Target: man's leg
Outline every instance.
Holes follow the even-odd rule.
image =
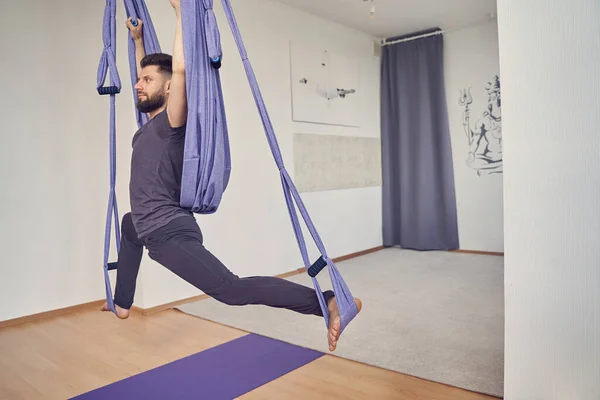
[[[125,310],[129,310],[133,304],[136,287],[137,278],[141,261],[143,254],[143,243],[138,239],[136,230],[133,224],[131,214],[128,213],[123,216],[121,230],[121,235],[120,250],[118,255],[117,276],[115,291],[114,304]]]
[[[203,246],[203,239],[202,234],[194,219],[189,217],[183,217],[175,220],[166,226],[152,233],[144,240],[149,252],[149,256],[183,279],[217,300],[229,305],[243,305],[256,304],[288,309],[304,314],[323,316],[318,299],[314,289],[279,278],[271,277],[255,277],[240,278],[234,274]],[[326,302],[333,297],[333,292],[327,290],[324,294]]]
[[[279,278],[269,277],[258,277],[240,278],[232,273],[213,255],[203,245],[202,234],[193,217],[184,217],[174,220],[166,226],[157,230],[144,239],[145,244],[149,251],[149,256],[180,277],[219,301],[231,305],[239,305],[256,304],[288,309],[304,314],[323,315],[314,289]],[[326,291],[324,294],[329,314],[327,337],[330,351],[335,350],[340,334],[340,317],[333,291]],[[354,299],[360,312],[362,306],[360,299]]]

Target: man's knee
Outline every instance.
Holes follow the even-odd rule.
[[[248,301],[246,299],[241,297],[234,292],[235,291],[219,291],[209,296],[213,297],[216,300],[227,305],[232,306],[240,306],[247,305]]]
[[[129,212],[125,214],[124,213],[122,220],[122,224],[121,229],[122,235],[126,237],[129,240],[133,241],[137,241],[138,237],[137,232],[133,223],[132,217],[130,212]]]
[[[233,276],[223,281],[218,285],[214,287],[206,288],[204,290],[205,293],[216,300],[227,305],[234,306],[243,305],[247,304],[247,300],[241,295],[242,293],[236,288],[236,284],[239,279],[237,276]]]

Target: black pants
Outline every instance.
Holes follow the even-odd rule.
[[[226,304],[238,306],[252,304],[256,304],[288,309],[304,314],[323,315],[314,289],[279,278],[258,276],[254,277],[240,278],[227,269],[220,261],[203,246],[203,236],[194,218],[186,216],[175,219],[165,226],[154,231],[140,240],[134,227],[130,213],[123,216],[120,252],[118,256],[117,279],[114,303],[123,309],[130,309],[133,303],[136,283],[144,247],[147,248],[150,257],[189,283],[215,299]],[[327,301],[334,295],[332,291],[325,291],[324,296]]]

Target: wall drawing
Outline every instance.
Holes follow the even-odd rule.
[[[476,171],[478,176],[503,173],[502,132],[501,109],[500,78],[496,74],[491,81],[487,83],[485,88],[488,94],[487,107],[477,119],[472,124],[470,115],[471,111],[470,107],[473,102],[470,88],[461,90],[460,94],[459,103],[464,108],[463,115],[463,125],[468,141],[468,152],[466,163],[469,167]]]

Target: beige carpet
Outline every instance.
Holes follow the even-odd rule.
[[[341,357],[474,391],[500,397],[503,393],[504,302],[503,297],[503,257],[445,252],[417,252],[393,248],[384,250],[337,264],[353,295],[363,300],[363,310],[344,332],[334,354]],[[209,299],[177,307],[183,312],[230,326],[328,353],[325,324],[322,318],[302,315],[289,311],[260,306],[231,307]],[[287,279],[312,287],[312,283],[308,275],[304,274]],[[331,288],[328,272],[318,275],[322,289]]]

